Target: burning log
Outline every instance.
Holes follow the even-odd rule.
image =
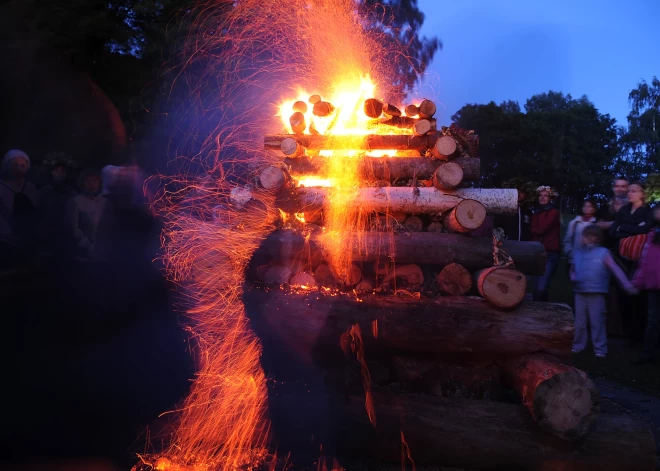
[[[432,187],[420,188],[398,187],[368,187],[355,189],[351,199],[351,204],[379,212],[404,212],[410,214],[432,214],[443,213],[451,210],[464,200],[474,200],[482,204],[490,214],[515,214],[518,208],[517,189],[487,189],[469,188],[448,192],[444,192]],[[329,200],[327,195],[332,194],[332,188],[297,188],[288,199],[281,199],[277,205],[286,212],[301,212],[303,208],[322,208]]]
[[[462,296],[468,293],[472,286],[472,279],[471,275],[467,269],[461,265],[456,263],[452,263],[444,267],[438,275],[437,278],[438,286],[441,292],[454,296]]]
[[[290,124],[293,132],[297,134],[301,134],[305,131],[306,127],[305,117],[302,112],[296,111],[291,116],[289,119]]]
[[[277,191],[284,187],[287,181],[287,177],[285,172],[281,168],[274,166],[270,166],[263,169],[259,175],[259,180],[262,187],[267,190]]]
[[[413,127],[413,133],[418,136],[424,135],[430,132],[435,132],[437,129],[436,121],[433,119],[421,119],[414,122]]]
[[[448,231],[454,233],[468,233],[480,228],[486,217],[486,208],[478,201],[466,199],[462,201],[450,211],[445,218],[443,224]]]
[[[367,117],[374,119],[376,119],[380,117],[383,111],[383,103],[377,99],[371,98],[364,101],[364,112]]]
[[[572,440],[586,436],[599,413],[600,396],[592,381],[582,371],[565,365],[551,355],[535,354],[511,359],[505,362],[503,368],[505,381],[521,396],[524,405],[542,429],[565,440]]]
[[[390,116],[395,117],[400,117],[402,114],[400,110],[396,107],[395,106],[388,103],[383,103],[383,113]]]
[[[314,276],[306,272],[299,272],[294,275],[291,279],[290,284],[294,286],[301,286],[312,287],[316,286],[316,282]]]
[[[296,101],[293,105],[292,109],[295,112],[307,113],[308,108],[307,104],[303,101]]]
[[[480,159],[474,158],[457,158],[448,163],[441,160],[417,157],[367,157],[361,157],[358,165],[361,178],[368,180],[389,180],[393,181],[402,180],[406,181],[415,178],[422,180],[431,179],[438,168],[443,165],[456,164],[462,169],[462,176],[464,180],[476,180],[480,178]],[[297,158],[285,159],[285,164],[290,167],[292,175],[318,175],[322,177],[327,174],[328,157],[311,157],[313,158],[301,159]],[[334,156],[332,159],[342,158]]]
[[[526,277],[522,272],[509,268],[494,266],[489,268],[482,270],[475,275],[476,280],[475,284],[481,296],[494,306],[505,309],[509,309],[518,306],[523,300],[526,293]]]
[[[328,116],[334,112],[335,108],[331,103],[327,102],[319,101],[313,105],[313,109],[312,111],[315,116],[323,117]]]
[[[435,145],[432,150],[432,154],[436,157],[446,160],[455,154],[457,147],[456,142],[453,137],[449,136],[442,136],[436,141]]]
[[[377,429],[370,423],[364,408],[364,398],[354,398],[349,405],[333,404],[331,415],[336,421],[336,435],[340,452],[348,455],[373,456],[392,463],[401,463],[401,442],[404,437],[416,464],[433,465],[485,470],[551,470],[574,471],[596,470],[610,471],[629,470],[650,471],[655,467],[655,440],[648,426],[642,422],[626,416],[601,415],[595,422],[593,430],[583,441],[569,443],[546,434],[538,427],[521,406],[496,402],[464,399],[448,399],[424,395],[405,394],[385,395],[373,393],[373,402],[377,419]]]
[[[425,98],[419,105],[419,113],[420,118],[431,118],[435,115],[437,108],[434,102]]]
[[[317,104],[317,103],[321,102],[321,96],[319,95],[311,95],[308,100],[309,103],[313,105]]]
[[[391,116],[388,120],[379,122],[380,124],[387,125],[399,128],[408,129],[414,128],[415,124],[419,122],[412,118],[407,117],[403,116]],[[420,133],[416,135],[421,135]]]
[[[433,185],[440,190],[449,191],[456,189],[462,182],[464,177],[464,171],[460,164],[456,162],[447,162],[439,166],[433,174]]]
[[[314,273],[314,278],[317,284],[321,286],[330,287],[334,287],[336,284],[336,279],[334,274],[329,265],[325,263],[321,263],[316,269]]]
[[[462,235],[424,232],[401,234],[385,234],[374,232],[360,233],[347,233],[344,237],[350,240],[351,259],[355,262],[375,262],[381,265],[395,261],[400,264],[427,264],[444,266],[454,263],[459,263],[469,270],[474,271],[491,267],[493,263],[493,248],[491,238],[469,238]],[[538,242],[504,241],[502,247],[513,259],[518,270],[530,275],[542,275],[545,271],[546,260],[544,246]],[[301,234],[291,231],[280,230],[274,232],[263,242],[263,246],[273,255],[281,254],[284,246],[292,254],[301,253],[307,242]],[[321,247],[323,243],[322,236],[312,236],[309,242],[313,247]]]
[[[423,283],[424,281],[424,276],[420,266],[413,264],[408,265],[396,266],[383,278],[382,286],[390,289],[399,290],[418,291]]]
[[[378,336],[363,335],[364,346],[374,359],[384,353],[405,352],[427,355],[452,353],[490,359],[524,355],[529,353],[544,352],[559,356],[570,356],[573,337],[573,318],[571,309],[565,305],[535,302],[523,303],[515,313],[506,312],[493,308],[484,299],[469,297],[420,298],[368,295],[357,302],[354,297],[346,295],[328,295],[318,292],[294,294],[279,290],[265,292],[247,289],[243,299],[255,331],[264,341],[294,353],[293,357],[306,364],[313,364],[319,348],[339,349],[339,337],[356,323],[363,332],[371,332],[374,320],[378,327]]]
[[[406,116],[411,117],[413,117],[418,116],[419,112],[419,107],[413,104],[406,106],[404,111],[405,111]]]
[[[299,144],[296,140],[290,137],[287,137],[280,142],[280,149],[284,155],[291,157],[301,157],[305,155],[305,148]]]
[[[396,150],[428,150],[434,147],[438,139],[437,135],[431,134],[420,136],[392,135],[343,135],[339,136],[327,135],[281,135],[265,135],[264,140],[264,149],[269,150],[281,150],[282,141],[288,138],[293,138],[302,146],[310,150],[385,150],[389,149]]]
[[[414,216],[410,216],[404,221],[403,226],[408,230],[412,232],[421,232],[423,229],[423,221],[418,217]]]

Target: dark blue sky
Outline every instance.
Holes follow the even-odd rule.
[[[621,125],[625,125],[629,107],[627,98],[630,91],[642,79],[650,80],[654,75],[660,76],[660,0],[491,0],[418,0],[419,6],[426,16],[421,35],[438,37],[443,43],[443,49],[437,53],[429,68],[426,83],[418,92],[423,96],[432,97],[440,104],[438,117],[442,124],[450,124],[450,116],[467,103],[486,103],[492,100],[498,103],[510,99],[518,101],[522,107],[526,99],[535,94],[553,90],[569,93],[576,97],[586,95],[602,113],[609,113]]]

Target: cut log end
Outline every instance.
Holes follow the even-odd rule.
[[[321,96],[319,95],[311,95],[308,100],[310,104],[314,105],[321,101]]]
[[[305,117],[303,113],[299,111],[296,111],[290,116],[289,121],[291,126],[292,132],[297,134],[301,134],[305,131],[306,127]]]
[[[333,273],[328,264],[322,263],[316,269],[314,273],[314,278],[317,283],[322,286],[327,287],[334,287],[336,284],[336,279]]]
[[[307,104],[303,101],[296,101],[293,105],[293,111],[296,112],[306,113],[308,109],[308,108]]]
[[[285,185],[286,181],[286,176],[284,171],[280,168],[273,166],[269,166],[264,169],[259,175],[259,180],[262,187],[267,190],[276,191],[280,189]]]
[[[445,228],[449,231],[455,233],[468,233],[477,229],[483,224],[487,213],[485,206],[481,203],[475,200],[462,200],[446,217],[444,223]]]
[[[291,137],[286,137],[288,138],[283,139],[280,145],[280,148],[283,154],[290,157],[296,157],[304,155],[304,148],[298,144],[297,140]]]
[[[443,293],[455,296],[462,296],[468,293],[472,286],[472,281],[471,276],[468,270],[460,264],[452,263],[442,269],[437,278],[439,288]]]
[[[434,148],[438,156],[448,158],[456,152],[457,146],[456,142],[453,137],[449,136],[443,136],[438,139]]]
[[[310,288],[316,286],[316,281],[313,275],[305,272],[296,273],[291,279],[289,283],[293,286],[298,286]]]
[[[431,100],[425,99],[420,103],[419,108],[419,116],[422,118],[430,118],[434,116],[437,110],[435,103]]]
[[[421,136],[426,134],[432,130],[432,124],[430,120],[426,119],[422,119],[415,122],[413,126],[413,131],[415,135]]]
[[[499,308],[508,309],[518,306],[524,298],[526,291],[526,276],[521,272],[514,269],[498,267],[491,267],[477,273],[476,280],[477,288],[481,296],[485,298],[489,303]]]
[[[320,101],[315,103],[313,107],[313,114],[317,116],[322,117],[329,116],[335,109],[333,105],[327,102]]]
[[[383,287],[396,290],[401,290],[418,291],[421,287],[424,281],[424,276],[420,267],[414,263],[409,265],[395,266],[386,276],[383,280]]]
[[[377,99],[371,98],[364,101],[364,111],[365,115],[372,119],[376,119],[381,116],[383,109],[383,103]]]
[[[458,187],[462,183],[464,176],[463,168],[457,163],[453,162],[448,162],[439,166],[433,174],[433,183],[435,187],[441,190],[452,190]]]
[[[406,107],[404,111],[405,111],[406,116],[411,117],[416,117],[419,113],[419,109],[417,105],[412,104],[407,106]]]
[[[421,232],[423,228],[423,221],[418,217],[414,216],[410,216],[404,221],[403,226],[408,230],[412,232]]]

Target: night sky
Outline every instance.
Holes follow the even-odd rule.
[[[571,94],[575,97],[586,95],[602,113],[608,113],[624,126],[629,109],[628,94],[641,79],[651,80],[654,75],[660,76],[660,52],[658,30],[660,23],[660,0],[631,0],[627,2],[615,0],[462,0],[458,1],[418,0],[419,7],[426,15],[421,35],[438,37],[443,43],[443,49],[437,53],[429,68],[426,84],[417,91],[420,96],[432,97],[441,105],[437,116],[443,125],[451,122],[450,116],[467,103],[501,102],[510,99],[518,101],[523,106],[526,99],[535,94],[553,90]]]

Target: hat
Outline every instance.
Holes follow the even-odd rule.
[[[16,149],[12,149],[14,150],[10,150],[3,156],[2,163],[3,166],[7,165],[13,160],[19,158],[25,158],[30,166],[30,159],[28,155],[24,151]]]

